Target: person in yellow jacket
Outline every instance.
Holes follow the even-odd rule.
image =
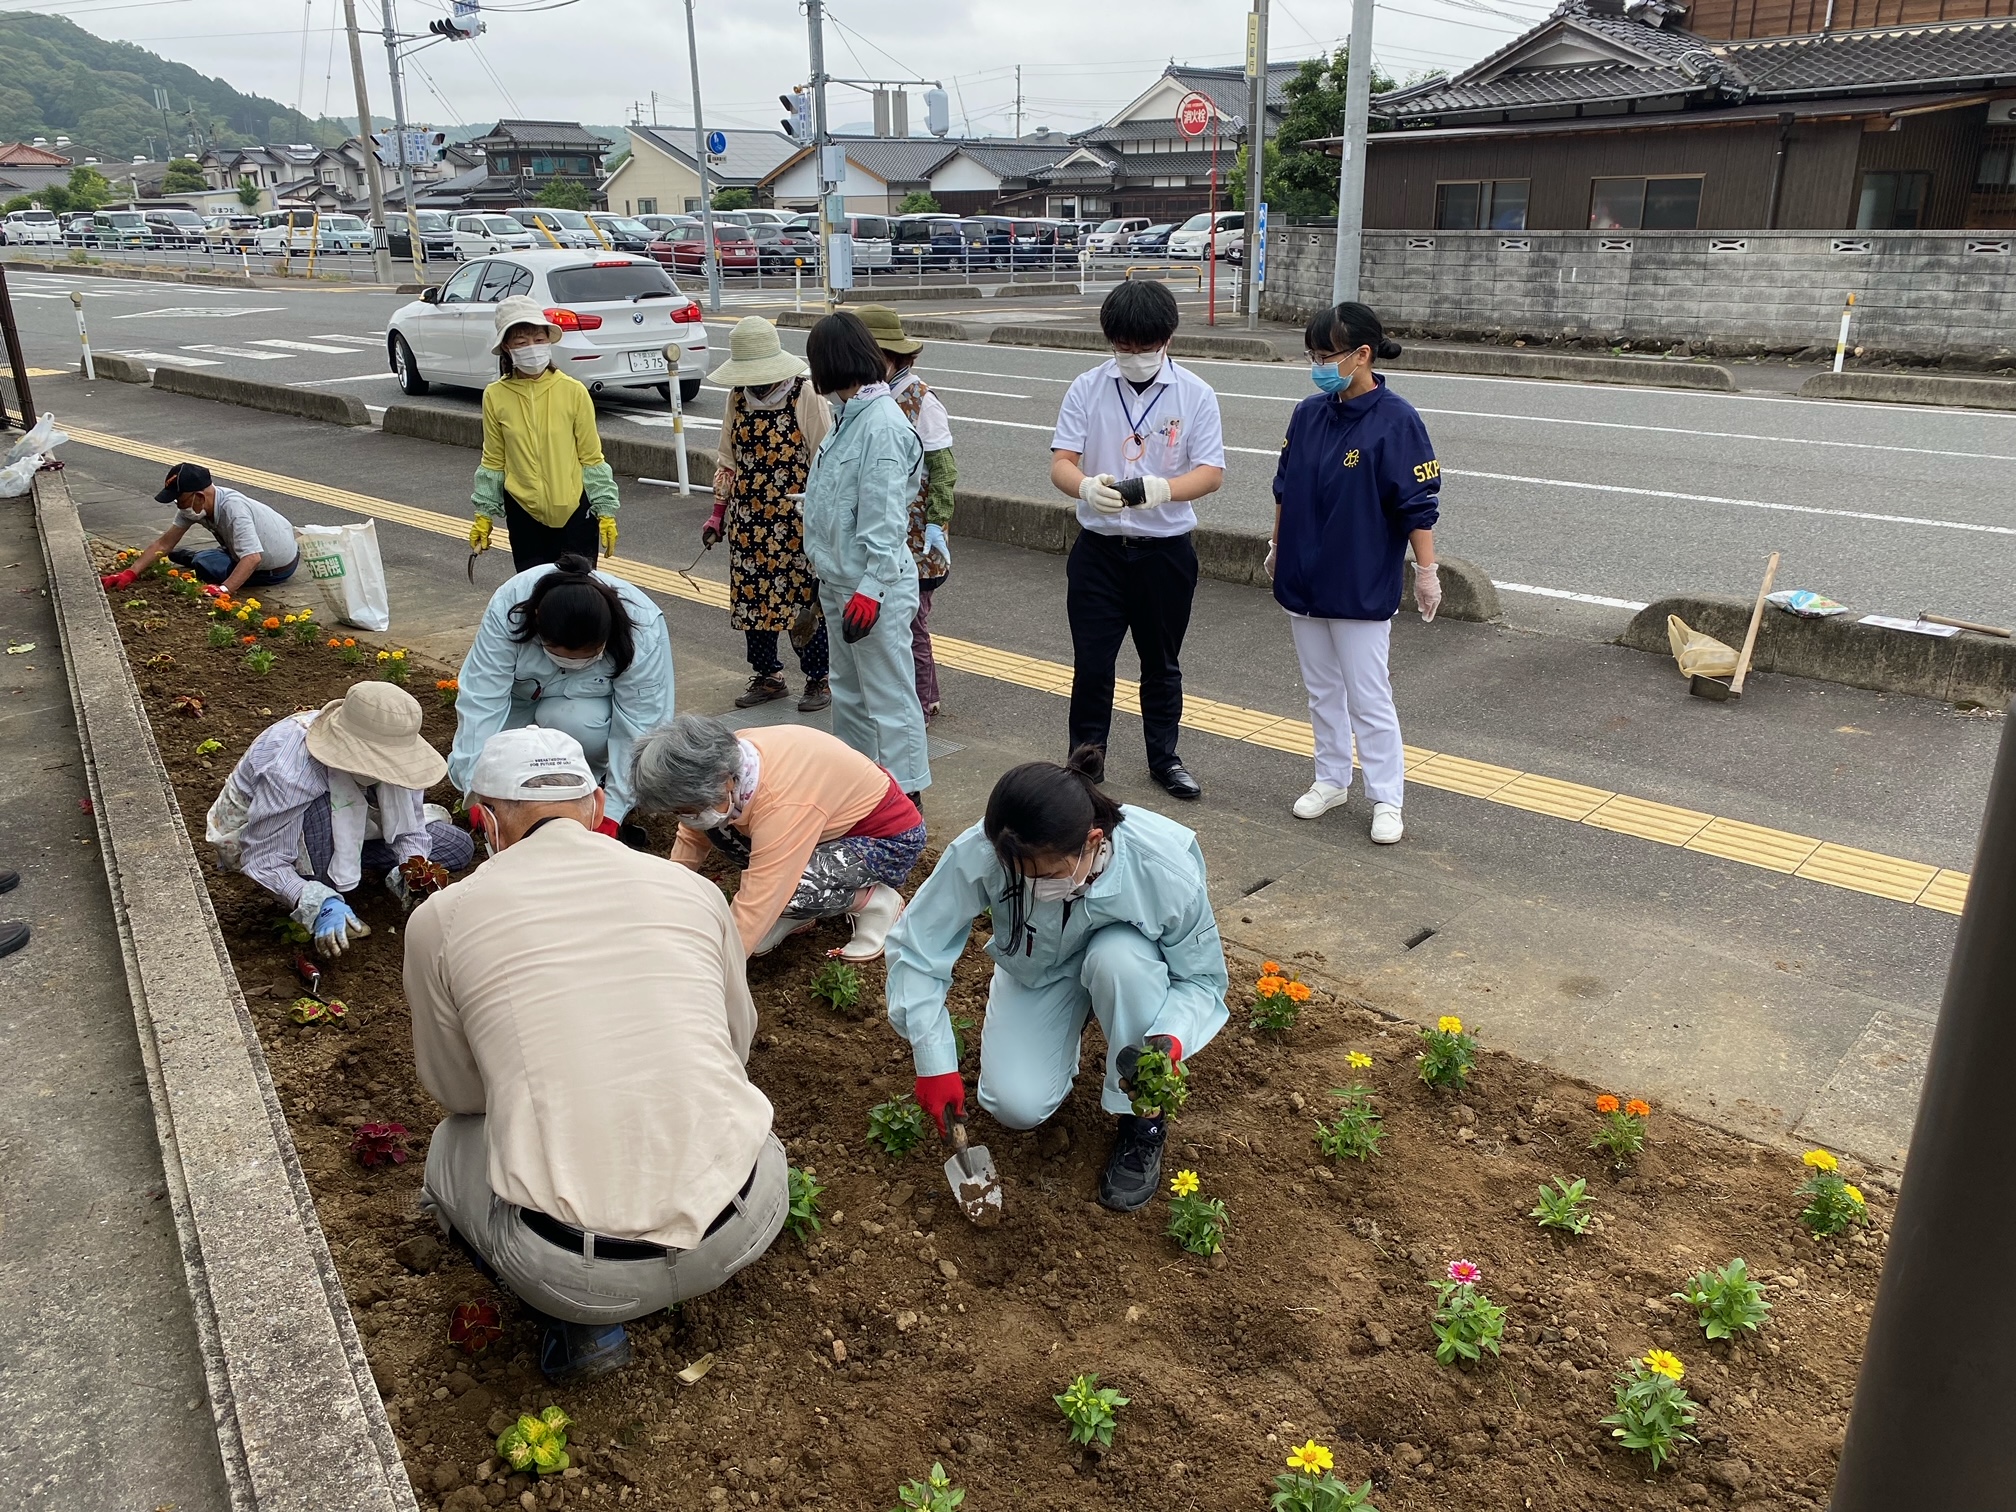
[[[472,496],[475,514],[469,538],[472,554],[488,549],[495,520],[506,522],[516,573],[552,563],[564,553],[613,555],[618,534],[615,516],[621,503],[613,474],[603,457],[591,395],[581,382],[552,368],[554,346],[562,335],[535,300],[521,296],[500,300],[495,315],[496,340],[491,351],[500,357],[500,378],[483,391],[483,445]]]

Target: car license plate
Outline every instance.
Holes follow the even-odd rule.
[[[664,353],[657,351],[632,351],[628,353],[629,369],[633,372],[666,372],[668,365]]]

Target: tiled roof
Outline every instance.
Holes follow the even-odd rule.
[[[1664,68],[1639,68],[1621,64],[1601,64],[1508,73],[1495,79],[1472,84],[1454,82],[1414,97],[1403,106],[1388,104],[1383,96],[1373,104],[1373,113],[1382,115],[1423,116],[1484,109],[1518,109],[1544,105],[1639,98],[1692,91],[1700,86],[1675,70]]]
[[[1173,78],[1187,88],[1206,95],[1223,115],[1244,115],[1249,107],[1245,74],[1242,68],[1200,68],[1171,64],[1165,70],[1165,75]],[[1301,60],[1269,62],[1267,108],[1277,114],[1286,108],[1285,84],[1300,71]]]
[[[876,138],[835,136],[835,145],[844,145],[849,161],[888,183],[922,183],[933,169],[951,155],[956,146],[934,137],[916,138]]]
[[[801,146],[780,132],[759,130],[726,130],[727,150],[719,164],[709,163],[709,174],[720,182],[732,185],[758,183],[780,165],[798,154]],[[692,128],[675,126],[654,127],[634,126],[631,133],[643,136],[690,167],[694,158]]]
[[[497,122],[490,133],[476,140],[479,145],[507,145],[581,147],[611,146],[609,141],[589,132],[579,122],[518,119],[504,119]]]
[[[1762,96],[1866,88],[1965,87],[1981,80],[2016,78],[2016,19],[1877,29],[1715,44],[1716,53],[1736,63]]]
[[[11,167],[57,167],[68,166],[71,160],[61,153],[19,141],[0,145],[0,166]]]
[[[1007,142],[995,143],[978,142],[961,144],[954,150],[1002,179],[1026,178],[1057,163],[1076,150],[1076,144],[1060,138],[1052,145]]]

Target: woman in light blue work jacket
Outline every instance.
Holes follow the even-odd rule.
[[[1154,1198],[1159,1178],[1165,1119],[1135,1117],[1127,1090],[1136,1056],[1151,1046],[1180,1061],[1210,1041],[1226,1022],[1227,970],[1200,849],[1192,831],[1153,811],[1117,805],[1089,778],[1101,752],[1085,745],[1063,766],[1039,762],[1011,769],[995,787],[984,820],[953,840],[888,937],[886,995],[891,1026],[913,1046],[917,1099],[944,1131],[948,1111],[963,1118],[966,1099],[945,999],[975,916],[991,910],[994,970],[980,1049],[978,1103],[1003,1125],[1024,1130],[1044,1122],[1064,1100],[1076,1076],[1085,1019],[1096,1016],[1108,1047],[1100,1104],[1120,1121],[1098,1193],[1102,1205],[1131,1212]]]
[[[668,635],[661,610],[640,590],[620,578],[594,571],[585,557],[563,554],[554,564],[538,566],[509,578],[493,595],[459,674],[456,732],[447,777],[465,796],[484,742],[503,729],[533,725],[565,731],[580,742],[605,791],[604,832],[641,846],[641,828],[623,823],[632,805],[631,752],[636,741],[674,714],[674,674]]]
[[[920,602],[916,566],[907,546],[909,508],[924,474],[921,442],[889,390],[881,350],[858,317],[844,312],[824,318],[808,332],[806,358],[816,390],[833,400],[834,423],[813,460],[803,503],[805,555],[820,579],[820,598],[827,622],[841,631],[830,647],[833,734],[886,769],[914,801],[931,782],[922,709],[916,697],[909,628]]]

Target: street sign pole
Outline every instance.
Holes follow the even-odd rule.
[[[826,177],[826,149],[829,142],[826,91],[827,80],[823,54],[823,0],[806,0],[810,46],[810,61],[814,111],[813,135],[815,174],[818,197],[819,266],[825,305],[829,311],[833,308],[831,228]]]
[[[1352,23],[1347,64],[1345,129],[1341,162],[1335,262],[1333,269],[1332,303],[1358,300],[1360,291],[1366,146],[1369,117],[1369,96],[1374,0],[1353,0]]]
[[[395,140],[398,146],[400,182],[408,221],[413,262],[417,271],[425,266],[425,249],[419,233],[416,199],[407,146],[403,83],[394,11],[394,0],[382,0],[381,12],[384,40],[388,56],[388,71],[394,118]]]
[[[717,313],[721,310],[721,278],[716,241],[706,154],[704,148],[703,108],[698,63],[694,0],[685,0],[693,103],[694,156],[700,196],[703,237],[703,263],[707,286],[707,305],[710,312]]]
[[[1248,128],[1245,134],[1249,155],[1245,195],[1246,223],[1241,271],[1241,297],[1247,331],[1257,331],[1259,318],[1259,290],[1258,261],[1265,255],[1256,239],[1254,220],[1257,207],[1264,226],[1264,151],[1266,135],[1267,51],[1268,0],[1254,0],[1254,9],[1249,18],[1247,69],[1249,89]]]
[[[392,283],[392,274],[385,209],[382,172],[374,149],[369,101],[354,0],[344,0],[344,15],[359,123],[359,144],[364,156],[370,202],[375,279],[381,284]],[[409,207],[409,231],[417,236],[417,223]]]

